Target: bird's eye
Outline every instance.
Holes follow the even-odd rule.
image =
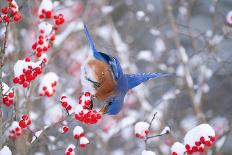
[[[112,101],[108,102],[109,107],[111,104],[112,106]]]

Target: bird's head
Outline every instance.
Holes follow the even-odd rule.
[[[107,99],[106,100],[104,105],[101,109],[100,112],[102,112],[104,114],[115,115],[120,112],[120,109],[121,111],[123,105],[124,95],[118,95],[116,96],[112,96]]]

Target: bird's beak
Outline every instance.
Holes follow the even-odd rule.
[[[107,112],[109,105],[107,104],[105,104],[100,110],[99,112],[103,114],[105,114]]]

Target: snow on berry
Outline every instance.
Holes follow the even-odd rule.
[[[31,120],[30,119],[27,115],[23,115],[21,120],[19,122],[19,126],[22,128],[26,128],[27,127],[31,124]]]
[[[84,136],[85,134],[84,133],[84,129],[80,126],[75,126],[75,128],[73,130],[73,136],[75,139],[79,139],[79,138]]]
[[[213,143],[214,141],[215,143],[215,132],[213,128],[210,125],[206,124],[201,124],[188,131],[186,134],[184,138],[184,142],[185,152],[187,152],[187,154],[192,154],[198,152],[204,152],[204,148],[207,147],[211,147]],[[172,155],[182,155],[184,150],[181,144],[179,143],[174,143],[174,144],[172,147]]]
[[[94,124],[96,123],[102,118],[101,113],[97,112],[96,110],[92,110],[93,104],[91,98],[91,93],[89,92],[85,92],[84,95],[80,96],[79,99],[79,103],[76,107],[75,105],[75,116],[76,120],[78,120],[87,124]]]
[[[185,147],[182,143],[178,142],[176,142],[172,145],[171,149],[172,155],[184,155],[184,154],[186,151]]]
[[[53,96],[56,90],[56,88],[58,80],[58,75],[57,77],[56,73],[52,72],[50,72],[46,74],[40,79],[40,83],[38,91],[39,91],[40,96],[45,96],[49,97]]]
[[[85,148],[88,143],[89,145],[89,140],[85,137],[81,137],[80,140],[80,146],[81,148]]]
[[[65,110],[66,108],[66,111],[68,111],[72,110],[72,107],[68,101],[67,97],[63,95],[63,97],[62,95],[60,99],[61,105]]]
[[[162,135],[170,133],[170,127],[167,126],[161,131],[160,135]]]
[[[48,18],[49,20],[52,16],[53,8],[53,4],[51,0],[42,0],[42,1],[39,8],[38,13],[40,19]]]
[[[3,103],[6,107],[10,107],[14,102],[14,91],[10,89],[8,85],[2,82],[2,91],[3,97],[2,101]]]
[[[59,127],[59,132],[62,133],[67,133],[69,131],[69,127],[65,125],[63,126],[60,128]]]
[[[134,130],[136,137],[142,139],[149,133],[149,124],[146,122],[137,122],[135,125]]]
[[[0,151],[0,155],[12,155],[12,153],[8,146],[4,146]]]
[[[91,109],[92,108],[92,104],[91,95],[89,92],[85,92],[85,94],[81,96],[80,96],[79,100],[79,104],[82,105],[83,108],[86,109]]]
[[[52,42],[55,40],[55,30],[54,32],[53,27],[50,23],[46,22],[41,22],[39,25],[39,33],[40,33],[37,38],[36,42],[32,45],[32,49],[33,49],[37,57],[41,57],[42,54],[47,52],[51,47]]]
[[[232,10],[227,13],[226,21],[228,25],[228,26],[232,27]]]
[[[143,150],[142,153],[142,155],[156,155],[156,153],[152,151]]]
[[[75,155],[74,148],[75,150],[75,145],[72,144],[68,145],[68,146],[65,151],[65,155]]]
[[[15,84],[19,84],[26,88],[27,87],[28,87],[30,82],[36,79],[36,77],[42,73],[43,67],[45,63],[44,64],[43,60],[40,60],[36,62],[32,62],[28,60],[30,59],[25,59],[27,60],[18,60],[14,66],[14,77],[13,81]]]
[[[49,36],[49,35],[53,30],[53,25],[47,22],[41,22],[38,27],[39,27],[39,31],[43,33],[42,34],[46,35],[44,36]]]
[[[17,3],[16,4],[15,0],[10,0],[12,1],[8,1],[8,6],[5,7],[1,9],[1,13],[0,22],[2,22],[2,21],[6,23],[9,23],[11,21],[17,22],[21,20],[22,16],[21,18],[21,13],[19,11]]]
[[[13,122],[12,122],[11,126],[8,128],[7,133],[7,137],[10,139],[15,139],[21,135],[21,129],[19,125],[19,122],[15,121]]]

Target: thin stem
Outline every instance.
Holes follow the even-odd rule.
[[[0,93],[0,148],[2,148],[3,140],[3,138],[1,138],[3,134],[3,128],[2,123],[3,125],[3,120],[2,115],[3,117],[2,103],[3,105],[2,101],[3,97],[2,90],[2,69],[4,65],[4,61],[6,48],[7,40],[8,33],[8,29],[9,23],[6,23],[5,26],[5,30],[4,34],[3,43],[1,46],[0,61],[0,82],[1,86]]]

